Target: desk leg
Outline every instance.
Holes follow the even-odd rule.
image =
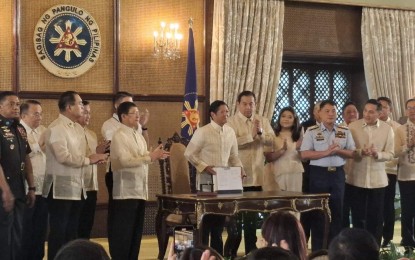
[[[194,241],[195,245],[203,245],[203,215],[199,218],[201,219],[196,218],[196,228],[194,232],[195,239]],[[208,246],[207,244],[206,246]]]
[[[165,215],[161,209],[161,202],[159,202],[159,209],[156,216],[156,223],[155,227],[158,243],[159,250],[158,259],[162,260],[163,259],[166,252],[168,241],[167,227],[166,226]]]
[[[328,244],[329,232],[330,222],[329,217],[326,211],[324,211],[324,232],[323,243],[322,248],[324,249],[328,249]]]
[[[323,249],[328,249],[328,243],[330,227],[331,217],[331,213],[328,202],[328,198],[323,201],[323,211],[325,220],[324,227],[324,232],[323,245]]]

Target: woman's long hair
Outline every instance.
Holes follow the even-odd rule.
[[[270,247],[275,243],[279,247],[282,240],[286,241],[289,247],[289,250],[294,254],[301,260],[307,260],[307,245],[305,236],[304,231],[300,223],[295,216],[288,211],[282,210],[270,215],[265,221],[262,226],[262,236]]]
[[[275,125],[274,130],[274,131],[277,137],[280,133],[282,129],[281,123],[280,122],[283,112],[288,111],[292,113],[294,118],[293,126],[290,128],[292,134],[291,136],[293,141],[295,142],[299,140],[301,133],[301,129],[298,117],[293,107],[289,106],[282,108],[282,109],[279,114],[278,119]]]

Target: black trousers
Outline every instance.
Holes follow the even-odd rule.
[[[385,189],[384,209],[383,232],[383,237],[384,241],[391,241],[393,238],[395,222],[395,207],[394,205],[395,201],[397,174],[387,174],[388,180],[388,185]]]
[[[331,220],[329,232],[329,239],[328,243],[342,230],[342,218],[343,200],[345,181],[345,175],[343,167],[336,167],[336,171],[333,172],[329,171],[327,167],[322,167],[310,165],[310,193],[330,193],[329,206],[331,213]],[[312,212],[311,241],[312,247],[312,251],[316,251],[323,248],[324,226],[324,215],[320,212]]]
[[[401,198],[401,232],[402,240],[401,245],[406,246],[415,247],[415,238],[414,240],[415,231],[415,181],[398,181],[400,190]]]
[[[109,248],[112,260],[134,260],[138,259],[143,231],[145,212],[145,200],[135,199],[124,199],[122,200],[113,200],[113,207],[114,211],[112,225],[109,227],[110,233],[113,237],[109,241]]]
[[[45,253],[45,249],[44,251],[47,230],[48,220],[48,210],[47,199],[40,195],[36,195],[36,199],[34,207],[30,208],[26,207],[24,215],[23,232],[23,243],[21,253],[22,254],[21,259],[28,260],[43,260]]]
[[[19,260],[19,252],[21,251],[23,230],[23,221],[24,211],[26,207],[25,199],[16,198],[14,204],[14,209],[10,212],[5,212],[3,205],[2,199],[0,199],[0,259],[11,260]],[[0,197],[1,195],[1,189],[0,191]]]
[[[224,227],[225,220],[225,216],[215,215],[205,215],[203,218],[202,222],[203,228],[202,238],[202,242],[205,246],[209,244],[209,234],[210,236],[210,247],[211,247],[217,251],[220,255],[223,255],[223,245],[222,234]]]
[[[257,249],[256,244],[257,239],[256,234],[256,230],[258,219],[258,213],[254,212],[241,212],[236,217],[232,217],[227,227],[227,231],[228,235],[224,248],[224,257],[236,257],[237,253],[242,237],[242,228],[244,233],[245,250],[245,254]],[[249,187],[244,187],[244,192],[257,191],[262,191],[262,186],[251,186]]]
[[[385,188],[362,188],[350,185],[351,190],[350,191],[351,200],[352,218],[353,227],[365,229],[373,235],[379,246],[381,242],[383,221],[384,198]]]
[[[90,236],[94,221],[96,205],[97,201],[97,191],[87,191],[86,193],[87,197],[83,202],[82,208],[80,216],[78,232],[78,236],[79,238],[90,239]]]
[[[109,170],[110,171],[106,173],[105,178],[105,183],[107,188],[108,194],[108,202],[107,221],[107,229],[108,241],[110,244],[110,241],[112,238],[110,227],[112,226],[113,210],[112,204],[113,200],[112,192],[113,190],[113,174],[111,169],[111,165],[110,164]]]
[[[48,243],[48,259],[53,259],[61,247],[68,242],[77,238],[78,236],[78,230],[80,214],[82,206],[82,200],[70,200],[54,199],[52,189],[48,197],[49,220],[50,228]]]
[[[351,223],[350,224],[351,208],[351,202],[350,187],[351,185],[346,183],[345,186],[344,196],[343,205],[343,209],[342,224],[343,228],[349,228]]]

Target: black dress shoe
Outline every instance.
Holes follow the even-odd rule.
[[[383,248],[384,248],[388,247],[391,241],[389,240],[384,240],[381,246]]]

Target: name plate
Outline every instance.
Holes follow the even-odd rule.
[[[211,177],[213,177],[214,191],[219,194],[242,193],[243,191],[242,181],[241,174],[241,167],[214,167],[216,174]]]

